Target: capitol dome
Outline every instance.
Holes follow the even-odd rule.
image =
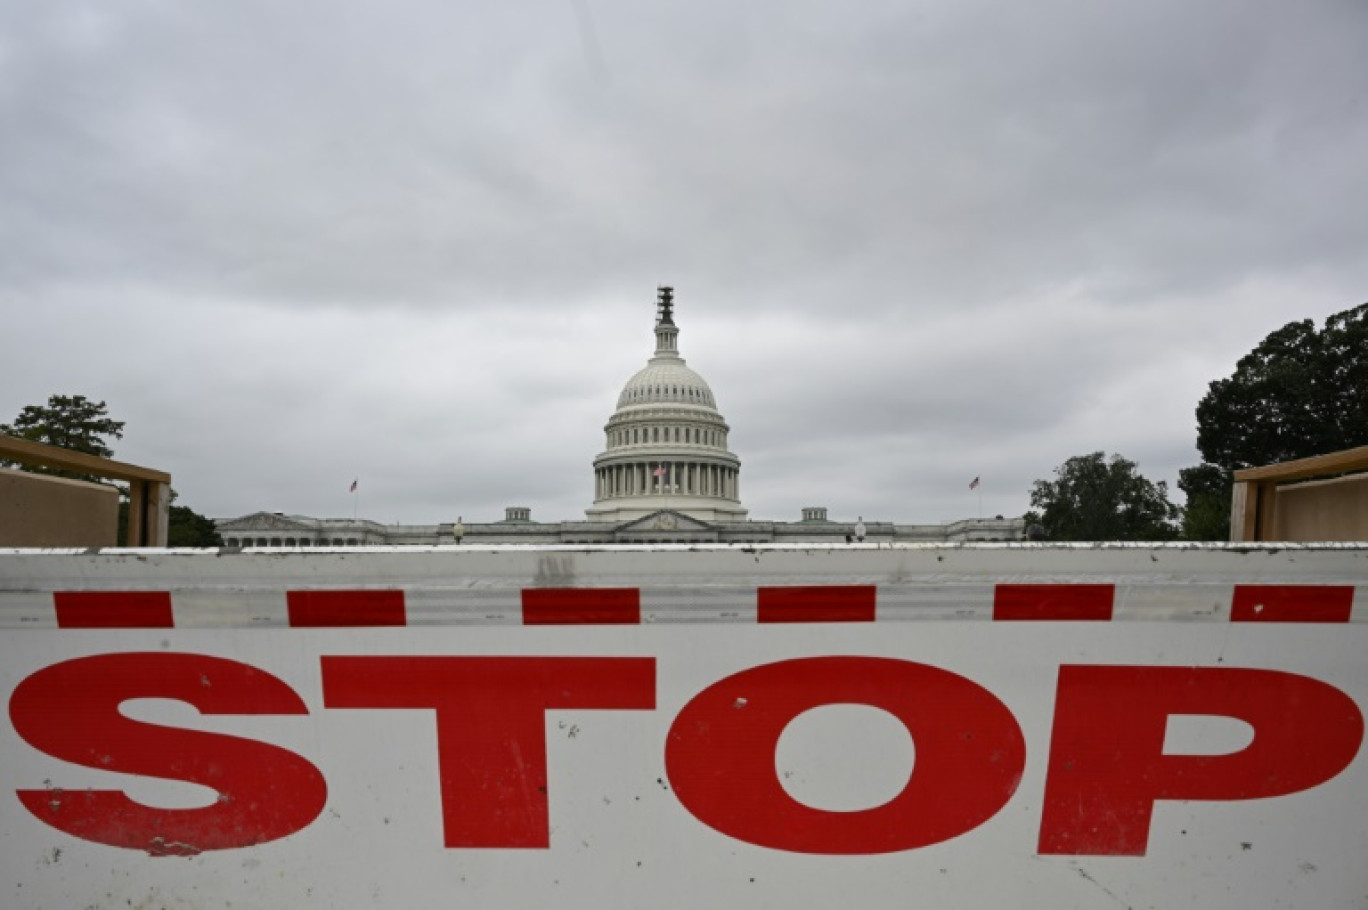
[[[585,513],[592,521],[626,521],[661,512],[675,512],[706,521],[744,520],[746,513],[739,501],[739,459],[727,449],[729,429],[706,382],[678,353],[678,329],[673,320],[673,290],[664,286],[658,291],[655,352],[645,367],[629,379],[618,398],[617,407],[605,426],[606,449],[594,459],[595,491],[594,506]]]
[[[651,403],[672,403],[679,402],[716,408],[711,390],[701,376],[685,365],[683,359],[665,360],[657,357],[628,381],[618,399],[618,409],[633,405]]]

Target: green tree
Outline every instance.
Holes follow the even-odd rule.
[[[172,505],[169,510],[168,533],[168,547],[220,547],[224,544],[213,520],[185,506]]]
[[[1030,506],[1040,509],[1040,520],[1049,538],[1055,540],[1167,540],[1177,538],[1178,509],[1168,500],[1166,482],[1151,482],[1137,472],[1135,463],[1117,455],[1107,456],[1101,451],[1071,458],[1055,470],[1056,481],[1036,480],[1030,494]]]
[[[1186,496],[1186,505],[1182,512],[1182,536],[1184,540],[1201,541],[1223,541],[1229,539],[1230,506],[1232,485],[1231,474],[1214,465],[1203,464],[1180,470],[1178,486]]]
[[[124,422],[111,419],[108,415],[106,403],[92,401],[81,395],[52,395],[45,405],[28,405],[23,408],[12,424],[0,424],[0,433],[87,454],[108,458],[114,454],[108,443],[108,439],[122,439]],[[36,466],[20,465],[21,469],[33,472],[82,479],[95,479],[85,475],[63,470]]]
[[[1368,303],[1329,317],[1319,332],[1311,319],[1290,323],[1268,335],[1253,351],[1240,360],[1232,376],[1213,382],[1197,407],[1198,447],[1204,461],[1229,471],[1301,458],[1368,444]]]
[[[1368,444],[1368,303],[1330,316],[1319,331],[1312,320],[1294,321],[1269,334],[1255,349],[1238,361],[1232,376],[1212,382],[1196,409],[1199,449],[1204,463],[1180,472],[1179,486],[1187,496],[1183,532],[1187,539],[1229,540],[1229,505],[1233,470],[1304,458]]]

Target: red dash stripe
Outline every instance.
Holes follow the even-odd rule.
[[[92,591],[88,592],[53,592],[58,628],[174,628],[171,598],[169,591]]]
[[[1275,622],[1346,623],[1350,621],[1354,591],[1351,586],[1281,585],[1236,585],[1232,601],[1231,622]]]
[[[993,619],[1008,621],[1031,620],[1104,621],[1112,619],[1114,586],[1110,584],[998,584],[995,589]]]
[[[406,625],[406,617],[404,591],[395,589],[376,590],[287,590],[287,604],[289,625],[293,627],[385,627]]]
[[[871,622],[875,620],[876,588],[872,585],[849,585],[845,586],[811,586],[759,587],[757,593],[757,621],[761,623],[823,622]]]
[[[522,590],[522,620],[525,625],[604,624],[640,624],[640,603],[639,588],[536,588]]]

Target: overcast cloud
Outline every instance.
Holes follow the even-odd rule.
[[[929,522],[1026,510],[1030,483],[1077,453],[1121,452],[1157,481],[1196,461],[1194,406],[1267,333],[1294,319],[1324,317],[1368,300],[1368,7],[1362,0],[1216,0],[860,3],[392,2],[185,3],[10,0],[0,21],[0,423],[56,392],[103,399],[128,428],[115,456],[172,472],[183,502],[216,518],[262,510],[396,522],[501,519],[505,505],[528,505],[539,520],[580,519],[593,494],[591,464],[621,386],[651,355],[655,285],[675,285],[683,355],[711,383],[742,462],[742,498],[754,518],[797,519],[802,506],[827,505],[833,517]]]

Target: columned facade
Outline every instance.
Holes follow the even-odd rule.
[[[738,521],[747,516],[740,502],[740,461],[728,448],[729,427],[717,409],[710,387],[679,355],[678,329],[673,320],[673,289],[664,287],[658,290],[655,352],[648,364],[627,382],[605,427],[605,450],[594,459],[594,504],[586,513],[590,521],[621,522],[668,510],[706,521]]]

